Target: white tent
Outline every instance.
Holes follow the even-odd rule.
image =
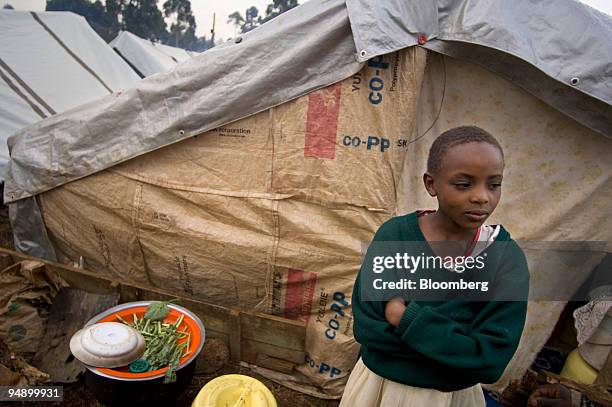
[[[129,88],[140,79],[129,67],[95,32],[83,17],[67,12],[32,12],[0,10],[0,105],[0,171],[4,171],[9,156],[6,141],[11,134],[24,127],[47,117],[63,112],[121,89]]]
[[[121,31],[118,35],[109,45],[130,64],[135,71],[142,77],[149,76],[159,72],[164,72],[170,70],[179,63],[189,59],[197,53],[143,39],[127,31]]]

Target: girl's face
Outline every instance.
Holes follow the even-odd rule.
[[[431,196],[436,196],[439,204],[439,210],[457,226],[465,230],[472,230],[482,225],[495,209],[501,197],[501,184],[503,176],[504,164],[501,152],[493,145],[483,142],[472,142],[451,147],[442,158],[442,164],[438,172],[434,174],[426,173],[424,177],[425,185]]]

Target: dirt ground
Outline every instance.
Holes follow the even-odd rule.
[[[278,407],[337,407],[340,403],[336,401],[324,400],[302,394],[254,374],[247,368],[236,365],[228,364],[219,371],[213,374],[207,375],[195,375],[192,380],[190,385],[180,396],[175,405],[177,407],[189,407],[202,387],[209,381],[219,376],[226,374],[238,373],[248,375],[256,378],[262,381],[273,393],[277,401]],[[0,402],[0,406],[54,407],[62,406],[77,407],[105,407],[86,389],[83,379],[79,383],[64,385],[64,400],[60,402]]]

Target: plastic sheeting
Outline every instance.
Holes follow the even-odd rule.
[[[407,3],[402,0],[375,2],[367,0],[347,0],[348,9],[357,49],[366,53],[360,55],[360,60],[366,60],[375,56],[393,52],[407,46],[417,43],[419,34],[428,39],[469,43],[501,51],[519,58],[559,81],[612,105],[612,42],[608,41],[612,33],[612,18],[577,1],[541,0],[522,0],[501,2],[496,0],[439,0],[435,3],[424,0]],[[572,82],[573,77],[578,79],[577,83]]]
[[[241,42],[217,47],[179,65],[172,71],[147,78],[122,94],[116,93],[72,111],[38,123],[23,130],[8,141],[12,149],[10,171],[5,184],[5,203],[37,194],[68,182],[94,173],[145,153],[196,135],[287,101],[350,76],[362,67],[355,59],[353,41],[343,0],[323,1],[314,0],[287,12],[244,36]]]
[[[588,127],[605,135],[612,136],[612,62],[612,43],[608,40],[612,34],[612,18],[573,0],[525,0],[506,2],[491,0],[439,0],[436,7],[434,2],[406,2],[399,0],[376,2],[364,0],[347,0],[350,19],[360,60],[364,60],[418,43],[431,50],[478,64],[510,80],[557,109]]]
[[[0,10],[0,93],[0,173],[7,164],[9,157],[6,141],[10,135],[26,126],[45,118],[107,95],[114,91],[130,87],[140,79],[125,62],[96,34],[83,17],[67,12],[44,12],[36,13],[6,10]]]
[[[65,183],[97,172],[132,158],[253,114],[343,79],[358,71],[363,61],[375,55],[415,44],[418,40],[418,31],[427,30],[425,38],[440,38],[424,43],[424,47],[451,54],[455,44],[471,44],[480,48],[499,51],[495,59],[501,63],[489,65],[536,95],[588,127],[609,136],[612,132],[609,118],[612,114],[611,70],[612,44],[607,40],[612,34],[612,19],[578,2],[537,2],[524,0],[507,5],[488,0],[454,2],[438,1],[437,13],[421,2],[413,2],[407,5],[399,1],[370,4],[362,0],[311,0],[230,43],[214,48],[166,73],[148,79],[124,94],[111,96],[67,114],[52,118],[18,133],[11,139],[12,159],[5,190],[5,201],[10,202],[40,193]],[[533,70],[552,80],[544,89],[528,77]],[[503,63],[505,56],[517,58],[510,67]],[[593,103],[585,110],[585,98]],[[469,53],[462,53],[462,58],[469,59]]]
[[[13,234],[15,238],[14,243],[15,249],[31,256],[56,261],[56,256],[55,251],[49,239],[46,228],[42,220],[42,215],[35,197],[31,197],[9,205],[9,216]]]
[[[179,63],[188,60],[198,54],[179,48],[153,42],[139,37],[127,31],[121,31],[115,39],[108,44],[124,58],[141,77],[147,77],[156,73],[168,71],[172,69]]]

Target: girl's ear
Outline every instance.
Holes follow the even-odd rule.
[[[423,174],[423,179],[424,185],[426,189],[430,196],[435,197],[437,194],[434,185],[434,181],[433,176],[429,173],[427,172]]]

